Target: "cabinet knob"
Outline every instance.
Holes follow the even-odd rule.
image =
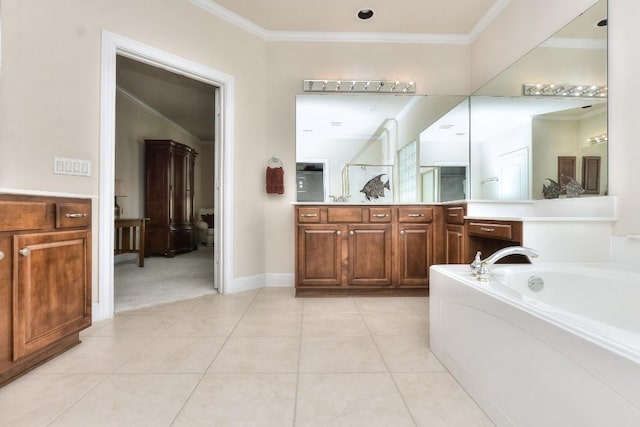
[[[341,236],[342,232],[341,234],[341,231],[336,231],[336,235],[339,236]]]
[[[1,260],[3,259],[5,255],[3,251],[0,251],[0,260]]]
[[[462,234],[460,233],[458,233],[458,237],[461,238],[462,236]]]
[[[19,254],[23,256],[29,256],[30,254],[30,249],[27,247],[24,248],[19,250]]]
[[[403,231],[402,229],[400,232],[401,235],[404,235],[405,233],[404,229]]]
[[[352,230],[352,231],[349,232],[349,235],[352,236],[356,233]]]

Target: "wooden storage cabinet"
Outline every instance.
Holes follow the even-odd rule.
[[[426,294],[428,289],[428,270],[433,260],[433,228],[431,222],[433,218],[433,207],[414,207],[378,206],[372,207],[350,206],[296,206],[296,295],[325,294]]]
[[[392,286],[392,251],[391,224],[378,224],[372,225],[349,225],[348,240],[348,286]]]
[[[196,230],[194,220],[194,169],[197,152],[190,147],[171,140],[145,140],[145,168],[146,178],[145,201],[145,217],[150,218],[146,228],[145,253],[151,255],[160,255],[171,257],[177,253],[190,251],[197,248]]]
[[[31,369],[38,364],[79,343],[79,331],[91,325],[91,200],[0,194],[0,250],[4,256],[0,260],[0,385]]]
[[[297,284],[304,286],[340,286],[342,279],[341,267],[342,263],[342,248],[341,235],[345,229],[342,225],[302,225],[298,227],[297,241]]]
[[[399,228],[398,261],[398,286],[427,287],[429,282],[429,269],[433,262],[433,226],[430,224],[420,225],[414,224],[410,225],[402,223]]]
[[[466,229],[464,223],[465,209],[465,205],[454,205],[444,207],[445,233],[445,264],[461,264],[470,262],[467,247],[467,240]]]
[[[468,219],[466,222],[468,237],[468,252],[471,257],[479,250],[482,254],[483,259],[500,249],[510,246],[517,246],[522,245],[522,221],[484,220],[480,220]],[[530,262],[526,256],[520,255],[511,255],[500,260],[499,263],[528,263]]]

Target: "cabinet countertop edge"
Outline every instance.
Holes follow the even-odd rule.
[[[21,189],[1,188],[0,186],[0,194],[22,195],[31,196],[55,197],[70,198],[98,199],[100,196],[93,194],[83,194],[73,193],[55,192],[47,191],[31,190]]]

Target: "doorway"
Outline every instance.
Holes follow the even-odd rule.
[[[215,235],[214,274],[214,282],[218,284],[218,291],[223,294],[231,289],[233,266],[233,243],[230,232],[233,228],[233,219],[232,214],[233,198],[231,189],[233,172],[233,116],[234,82],[233,77],[193,62],[107,31],[103,31],[102,56],[100,148],[100,178],[98,240],[98,256],[97,289],[94,287],[93,321],[114,317],[114,221],[115,143],[116,57],[120,55],[150,65],[164,69],[217,87],[216,127],[214,194],[214,207],[218,213],[214,218]]]
[[[136,227],[137,243],[146,242],[145,255],[161,255],[170,249],[172,257],[150,256],[141,268],[137,255],[117,250],[114,267],[114,311],[119,312],[212,294],[218,286],[214,282],[214,178],[215,126],[217,86],[123,56],[117,54],[116,67],[115,175],[118,225],[128,224],[133,220],[136,224],[147,217],[145,240],[139,238],[141,227]],[[183,171],[184,164],[174,157],[167,163],[169,159],[152,154],[156,167],[149,167],[146,151],[153,146],[156,154],[164,151],[165,144],[157,145],[161,141],[170,141],[171,152],[176,156],[185,149],[191,159]],[[119,237],[124,233],[133,234],[131,229],[117,227],[116,242],[124,244]],[[170,189],[161,183],[162,177],[175,179],[175,185]],[[165,175],[161,171],[166,169],[167,164],[173,164],[176,170]],[[148,148],[146,140],[157,140]],[[170,193],[178,197],[167,198]]]

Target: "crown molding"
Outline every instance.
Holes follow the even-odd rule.
[[[470,34],[386,33],[346,32],[312,32],[290,31],[270,31],[239,15],[221,6],[213,0],[189,0],[192,4],[266,41],[305,42],[341,42],[364,43],[398,43],[421,44],[442,44],[469,45],[473,40],[472,36],[477,37],[504,8],[509,4],[511,0],[496,0],[494,4],[475,26]]]
[[[496,0],[490,8],[476,24],[469,34],[468,36],[471,42],[475,41],[480,35],[491,23],[509,4],[511,0]]]

